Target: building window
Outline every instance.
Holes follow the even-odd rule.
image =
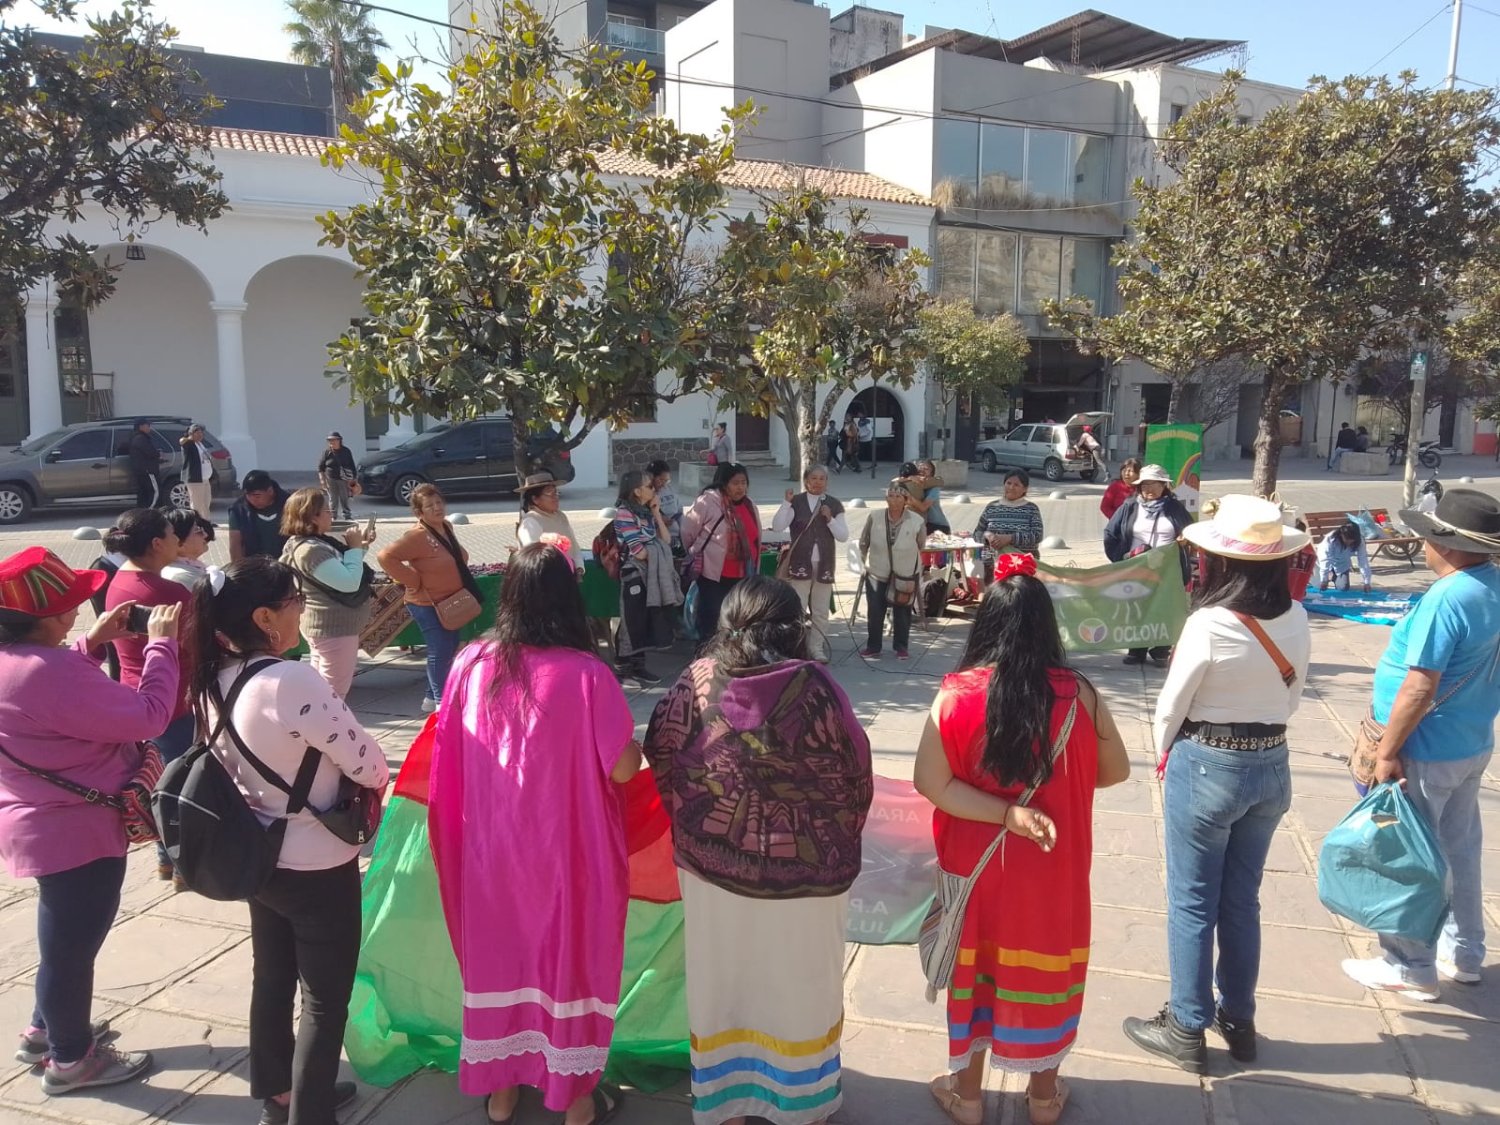
[[[934,165],[934,199],[945,210],[975,209],[1000,213],[1027,208],[1105,203],[1110,159],[1109,137],[967,119],[941,118],[936,124],[936,149]]]
[[[1026,201],[1025,166],[1026,144],[1026,130],[1019,127],[995,124],[985,124],[980,131],[979,168],[979,208],[1012,208],[1023,205]]]
[[[938,226],[936,242],[936,291],[940,300],[975,303],[975,256],[977,232],[973,229],[949,226]]]
[[[1015,233],[985,231],[977,234],[977,290],[974,303],[981,314],[990,315],[1013,312],[1016,308],[1016,291],[1015,268],[1018,238]]]
[[[941,119],[936,123],[935,170],[934,198],[940,207],[949,208],[973,207],[977,196],[979,147],[979,126],[977,121],[969,120]]]
[[[1184,104],[1178,103],[1173,103],[1170,107],[1170,123],[1175,124],[1179,122],[1186,112],[1188,107]]]
[[[1055,235],[1020,235],[1010,232],[940,225],[937,232],[936,293],[940,300],[969,302],[983,315],[1006,313],[1040,316],[1043,301],[1079,296],[1092,301],[1096,310],[1105,310],[1111,242],[1103,239],[1072,238]]]

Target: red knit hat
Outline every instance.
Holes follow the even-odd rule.
[[[0,609],[39,618],[61,615],[79,606],[104,587],[109,577],[100,570],[74,570],[51,551],[37,545],[0,561]]]

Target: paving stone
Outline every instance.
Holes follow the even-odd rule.
[[[1338,928],[1334,917],[1318,900],[1316,879],[1311,876],[1267,871],[1263,878],[1261,894],[1262,918],[1264,922],[1330,929]]]
[[[151,1007],[202,1017],[215,1023],[235,1027],[248,1028],[251,991],[252,950],[248,935],[242,935],[242,940],[211,961],[196,968],[146,1002]]]
[[[238,1064],[246,1055],[247,1038],[244,1032],[226,1032],[207,1023],[182,1016],[136,1008],[113,1021],[121,1049],[152,1051],[154,1069],[144,1081],[69,1095],[66,1099],[48,1099],[35,1079],[13,1082],[0,1091],[0,1103],[12,1108],[64,1112],[76,1120],[107,1125],[124,1125],[155,1120],[184,1106],[188,1094],[205,1084],[206,1080]],[[243,1106],[241,1121],[254,1117]]]
[[[1400,1050],[1368,1003],[1355,1005],[1313,1002],[1274,996],[1259,997],[1256,1018],[1259,1033],[1257,1062],[1244,1066],[1233,1062],[1224,1051],[1222,1061],[1226,1072],[1251,1079],[1282,1079],[1296,1083],[1311,1083],[1334,1089],[1409,1097],[1415,1092]],[[1223,1046],[1211,1032],[1210,1045]]]
[[[1110,817],[1096,816],[1093,842],[1096,855],[1112,855],[1129,856],[1160,862],[1162,858],[1157,819],[1137,816],[1122,816]]]
[[[1165,979],[1168,975],[1165,915],[1103,906],[1098,906],[1093,910],[1091,965],[1154,974]]]
[[[1500,1083],[1495,1070],[1496,1060],[1500,1058],[1500,1022],[1456,1016],[1439,1006],[1412,1009],[1405,1005],[1391,1018],[1419,1076],[1432,1098],[1462,1109],[1495,1108],[1500,1105]],[[1455,986],[1445,986],[1444,994],[1451,992]]]
[[[1343,974],[1340,967],[1341,961],[1350,956],[1349,947],[1340,933],[1328,930],[1311,930],[1263,923],[1261,986],[1296,995],[1325,997],[1354,1002],[1368,1002],[1367,992]]]
[[[885,1021],[940,1033],[945,1029],[945,1008],[941,994],[937,1003],[929,1004],[925,998],[926,983],[916,951],[912,946],[862,946],[846,979],[846,1013],[849,1018]]]
[[[1133,776],[1132,780],[1098,791],[1095,796],[1094,809],[1097,824],[1101,814],[1131,814],[1147,816],[1156,816],[1157,783],[1153,780],[1136,780]]]
[[[1064,1120],[1071,1125],[1196,1125],[1207,1120],[1204,1110],[1204,1096],[1199,1079],[1174,1067],[1149,1067],[1075,1050],[1063,1063],[1062,1074],[1072,1089]],[[1006,1098],[1005,1115],[999,1118],[999,1125],[1021,1125],[1028,1120],[1022,1099],[1014,1095]]]
[[[170,940],[163,940],[163,921],[150,915],[128,919],[116,925],[106,941],[97,961],[95,992],[117,1003],[133,1003],[160,990],[201,963],[246,940],[245,933],[180,920],[171,924]]]
[[[948,1041],[945,1034],[851,1022],[846,1023],[842,1046],[844,1103],[834,1122],[905,1121],[943,1120],[928,1088],[930,1080],[948,1070]],[[987,1074],[987,1086],[998,1084],[999,1074]]]
[[[1094,904],[1134,908],[1142,910],[1166,911],[1165,888],[1161,861],[1130,856],[1096,855],[1093,860],[1091,878],[1092,900]]]
[[[1243,1077],[1214,1082],[1210,1097],[1215,1121],[1224,1120],[1240,1125],[1286,1125],[1290,1122],[1347,1122],[1362,1125],[1425,1125],[1428,1121],[1426,1111],[1414,1100],[1359,1095],[1345,1092],[1349,1087],[1327,1082],[1301,1082],[1293,1084]]]

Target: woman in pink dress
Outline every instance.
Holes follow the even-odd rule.
[[[621,1094],[599,1085],[610,1045],[621,980],[628,881],[621,786],[638,772],[641,756],[628,703],[610,669],[597,658],[566,544],[536,543],[518,550],[506,571],[494,630],[459,654],[446,683],[435,734],[428,823],[447,924],[465,988],[459,1082],[466,1093],[486,1095],[490,1122],[512,1122],[523,1084],[540,1090],[547,1109],[566,1112],[565,1125],[603,1123],[619,1109]]]

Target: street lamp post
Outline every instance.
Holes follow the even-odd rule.
[[[1410,374],[1412,385],[1405,463],[1403,493],[1404,507],[1409,510],[1415,506],[1417,492],[1416,469],[1425,412],[1425,386],[1427,373],[1428,355],[1425,350],[1419,350],[1414,353],[1411,363]]]

